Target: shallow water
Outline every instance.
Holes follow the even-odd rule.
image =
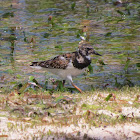
[[[84,90],[89,90],[92,88],[112,88],[121,87],[125,85],[131,86],[140,85],[140,34],[139,36],[140,28],[140,4],[137,0],[133,1],[130,0],[129,3],[123,3],[123,5],[114,5],[111,0],[91,0],[87,1],[81,0],[82,1],[67,0],[69,1],[61,0],[48,1],[44,0],[1,0],[0,3],[0,86],[3,87],[7,86],[12,88],[15,85],[22,82],[27,82],[31,75],[35,77],[39,83],[43,84],[49,78],[55,78],[57,77],[47,72],[31,69],[29,66],[32,61],[46,60],[60,54],[77,50],[78,44],[80,40],[79,36],[86,33],[89,37],[89,41],[98,53],[102,54],[102,56],[93,56],[92,64],[93,70],[92,75],[88,72],[74,79],[74,83]]]

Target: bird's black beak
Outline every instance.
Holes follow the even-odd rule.
[[[92,53],[96,55],[103,56],[95,51]]]

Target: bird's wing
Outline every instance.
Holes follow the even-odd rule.
[[[38,66],[46,68],[52,69],[56,68],[54,69],[67,69],[65,68],[69,65],[68,64],[70,61],[72,57],[73,53],[68,53],[66,54],[57,56],[52,59],[45,61],[36,62],[32,62],[32,65],[30,66]]]

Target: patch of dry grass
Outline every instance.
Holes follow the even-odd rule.
[[[17,90],[13,91],[7,95],[1,93],[0,102],[1,115],[0,116],[2,125],[0,137],[8,135],[8,137],[13,137],[13,130],[16,133],[27,133],[27,137],[33,138],[36,137],[40,137],[44,138],[51,137],[68,137],[81,139],[85,137],[90,137],[95,138],[95,135],[90,135],[92,129],[95,131],[102,131],[101,128],[108,128],[112,127],[113,131],[109,131],[111,136],[118,129],[113,129],[117,126],[125,126],[126,124],[131,125],[135,124],[135,126],[140,125],[140,87],[135,87],[131,88],[127,87],[122,88],[124,89],[116,90],[104,90],[88,91],[81,94],[71,94],[68,92],[57,92],[51,95],[47,92],[39,89],[33,93],[28,91],[20,94]],[[136,137],[139,136],[139,132],[134,131]],[[122,138],[122,134],[118,132],[119,138]],[[32,135],[28,132],[32,130],[34,132]],[[101,136],[96,137],[97,138],[101,139]],[[80,134],[83,130],[85,133]],[[35,131],[38,135],[34,135]],[[25,136],[22,135],[21,137],[24,138]]]

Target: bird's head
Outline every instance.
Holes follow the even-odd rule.
[[[83,43],[79,43],[79,52],[81,55],[88,56],[93,54],[101,56],[101,55],[94,50],[93,46],[85,41],[81,42]]]

